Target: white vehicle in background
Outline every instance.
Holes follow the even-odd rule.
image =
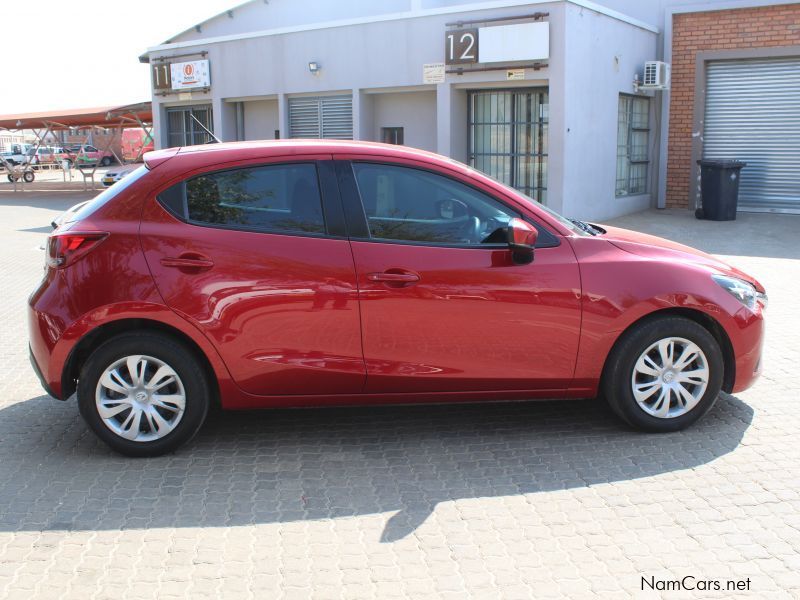
[[[141,164],[130,164],[128,165],[123,165],[110,169],[106,173],[101,180],[104,186],[105,187],[109,187],[124,177],[138,168]]]
[[[11,144],[10,151],[2,153],[5,161],[9,162],[13,165],[20,165],[29,161],[29,154],[34,150],[35,146],[31,144],[21,143],[17,144]]]

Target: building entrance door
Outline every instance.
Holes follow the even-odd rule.
[[[549,96],[547,87],[530,89],[473,91],[469,93],[469,160],[471,166],[518,190],[546,205],[547,180]]]

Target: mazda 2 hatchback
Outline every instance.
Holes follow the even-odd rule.
[[[29,300],[31,361],[49,395],[65,400],[76,391],[79,410],[91,429],[115,450],[131,456],[156,455],[173,450],[196,434],[213,402],[230,409],[388,403],[603,397],[620,417],[636,428],[656,432],[674,431],[692,424],[712,406],[720,391],[739,392],[752,384],[760,371],[765,293],[757,280],[707,254],[662,239],[628,231],[567,220],[520,193],[450,159],[407,148],[360,142],[282,141],[191,147],[148,153],[143,166],[62,221],[49,237],[44,278]]]

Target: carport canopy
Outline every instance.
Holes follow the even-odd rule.
[[[115,134],[101,151],[109,151],[114,140],[124,128],[141,128],[147,136],[152,136],[152,102],[143,102],[135,104],[78,109],[4,115],[0,115],[0,130],[32,130],[37,138],[34,153],[38,150],[50,132],[74,129],[89,130],[96,128],[112,129]],[[25,167],[13,169],[9,164],[7,168],[11,174],[17,177],[13,179],[15,191],[19,180],[20,184]],[[95,162],[88,176],[94,186],[94,175],[99,163]],[[86,184],[87,174],[79,167],[84,179],[84,188]],[[139,161],[144,145],[143,145],[134,161]],[[124,161],[114,154],[120,164]]]
[[[152,109],[150,101],[136,104],[43,112],[6,115],[0,115],[0,129],[14,130],[31,129],[29,130],[46,129],[54,131],[95,127],[111,128],[118,127],[130,127],[137,123],[142,124],[152,124]]]

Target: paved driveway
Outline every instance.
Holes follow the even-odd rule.
[[[700,223],[681,213],[651,212],[618,220],[615,224],[664,235],[724,256],[761,279],[771,295],[765,374],[754,389],[736,396],[724,395],[705,419],[689,431],[667,435],[643,435],[626,430],[601,404],[589,401],[468,406],[281,411],[215,415],[192,444],[171,457],[133,461],[111,454],[81,423],[74,402],[61,403],[44,396],[27,362],[24,302],[42,272],[42,244],[52,216],[79,198],[0,192],[1,347],[4,364],[0,372],[0,597],[140,598],[402,598],[686,597],[694,595],[790,598],[800,596],[800,456],[799,364],[800,216],[743,215],[737,223]],[[650,591],[687,576],[721,583],[724,591],[687,593]],[[749,587],[749,592],[724,592],[728,579]]]

